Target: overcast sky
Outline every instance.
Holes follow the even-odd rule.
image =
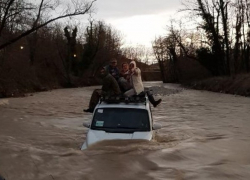
[[[137,45],[135,44],[144,45],[150,47],[153,40],[154,40],[155,36],[162,35],[166,32],[166,25],[169,24],[169,20],[178,16],[177,10],[181,8],[181,0],[96,0],[95,5],[96,13],[93,15],[94,19],[101,20],[105,21],[108,24],[112,25],[115,29],[120,31],[124,36],[125,43],[128,45]]]

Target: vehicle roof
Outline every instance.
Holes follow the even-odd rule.
[[[131,103],[127,104],[123,102],[117,103],[109,103],[103,102],[99,104],[95,107],[98,108],[127,108],[142,109],[148,109],[146,102],[144,103]]]
[[[144,109],[149,110],[149,102],[147,97],[145,96],[141,96],[127,97],[111,96],[109,97],[102,97],[96,107],[97,108],[127,108],[140,109]]]

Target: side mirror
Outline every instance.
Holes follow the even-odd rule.
[[[153,126],[153,130],[157,130],[162,128],[161,124],[154,123]]]
[[[88,122],[83,122],[83,126],[87,128],[91,127],[90,126],[90,123]]]

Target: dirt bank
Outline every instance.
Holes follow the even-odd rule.
[[[21,78],[19,81],[6,79],[8,80],[3,81],[0,78],[0,98],[15,97],[23,97],[32,93],[46,91],[50,91],[54,89],[70,88],[85,87],[90,86],[99,85],[100,83],[98,78],[91,77],[87,78],[79,78],[73,77],[71,78],[71,82],[72,83],[68,84],[63,81],[59,80],[52,80],[48,78],[43,81],[33,81],[30,79],[25,79]]]
[[[85,78],[86,77],[81,78],[77,77],[71,77],[71,83],[69,84],[64,81],[66,80],[63,80],[55,78],[54,79],[50,78],[46,78],[42,81],[37,78],[38,77],[31,77],[33,76],[26,78],[20,77],[20,79],[10,79],[6,77],[4,78],[0,78],[0,98],[15,97],[23,97],[32,93],[46,91],[50,91],[54,89],[71,88],[83,87],[99,85],[101,84],[101,80],[97,77],[92,77],[92,76]],[[159,73],[154,73],[148,72],[142,77],[144,81],[159,81],[160,77]],[[35,80],[31,78],[36,78],[36,80]]]
[[[242,74],[229,77],[215,77],[203,80],[191,82],[183,85],[198,90],[206,90],[215,92],[219,92],[223,93],[232,94],[250,97],[250,73],[246,74]]]

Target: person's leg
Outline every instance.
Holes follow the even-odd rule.
[[[147,91],[147,95],[149,100],[151,104],[155,107],[161,103],[162,99],[160,99],[156,101],[155,100],[151,91]]]
[[[84,110],[84,112],[93,112],[95,107],[99,101],[100,96],[102,92],[102,90],[100,89],[95,89],[92,94],[91,97],[89,104],[89,108]]]
[[[135,90],[133,89],[131,89],[127,91],[124,93],[125,96],[130,97],[136,94]]]
[[[121,90],[124,92],[125,92],[130,89],[132,88],[130,84],[125,78],[121,77],[118,82],[119,85]]]

